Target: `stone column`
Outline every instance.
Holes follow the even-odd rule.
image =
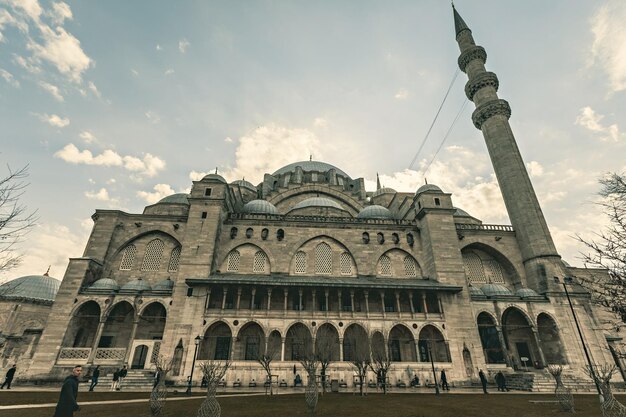
[[[129,361],[131,353],[132,345],[133,344],[139,320],[139,318],[136,318],[133,322],[132,331],[131,329],[130,339],[128,343],[127,350],[125,356],[124,362],[125,364]]]
[[[95,338],[92,344],[92,349],[89,356],[88,363],[93,363],[93,361],[95,357],[95,355],[103,330],[106,323],[106,319],[100,321],[96,332]]]
[[[288,304],[288,289],[284,288],[283,290],[284,296],[284,313],[286,313]]]
[[[314,288],[312,291],[312,306],[311,311],[313,316],[317,310],[316,297],[316,291]]]
[[[325,289],[325,315],[328,316],[329,308],[329,290],[327,289]]]
[[[384,291],[382,291],[380,292],[381,300],[382,310],[383,318],[387,317],[386,316],[386,312],[385,299]]]
[[[441,316],[444,317],[444,314],[443,305],[440,297],[439,296],[437,297],[440,313]]]
[[[366,312],[366,317],[369,318],[369,291],[365,290],[364,293],[365,302]]]
[[[303,289],[299,289],[299,302],[298,306],[299,310],[297,311],[301,312],[303,308],[302,299],[303,301]]]
[[[241,309],[240,308],[240,303],[242,291],[242,288],[240,287],[238,287],[237,292],[236,309],[237,310]]]
[[[343,309],[342,302],[342,292],[340,288],[337,292],[338,296],[338,314],[340,318],[342,315],[342,307]]]
[[[428,319],[428,310],[426,300],[425,293],[421,293],[421,298],[422,306],[425,316],[426,319]]]
[[[413,301],[414,293],[412,290],[409,294],[409,300],[411,313],[411,317],[414,318],[415,318],[415,311]]]
[[[416,358],[417,362],[421,362],[421,356],[419,343],[419,339],[417,339],[416,341],[415,339],[416,354]]]
[[[271,300],[272,288],[268,288],[267,291],[267,311],[269,312],[271,308]]]
[[[508,367],[514,368],[513,364],[511,361],[508,350],[506,346],[505,340],[503,335],[503,331],[501,326],[496,326],[498,337],[505,360],[506,363]]]
[[[285,361],[285,347],[286,337],[282,337],[281,340],[281,361]]]
[[[208,287],[207,289],[207,293],[205,303],[205,311],[209,309],[211,293],[211,287]]]
[[[256,292],[256,287],[253,287],[251,291],[251,297],[250,306],[250,310],[254,310],[254,304]]]
[[[354,302],[354,290],[350,290],[351,306],[351,310],[353,318],[354,316],[355,309]]]
[[[222,294],[223,296],[221,308],[222,314],[224,313],[225,306],[228,293],[228,287],[223,287],[223,292]]]
[[[343,343],[344,339],[345,338],[341,337],[339,339],[339,357],[340,355],[339,361],[342,362],[344,361],[343,347]]]
[[[533,325],[532,330],[533,334],[537,347],[540,357],[540,359],[542,367],[546,367],[547,366],[547,362],[541,346],[541,341],[539,337],[537,329]]]
[[[398,314],[398,316],[401,316],[401,312],[400,297],[399,291],[395,291],[396,303]]]

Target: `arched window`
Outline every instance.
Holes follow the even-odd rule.
[[[120,265],[120,270],[131,270],[136,256],[137,251],[136,246],[131,244],[127,246],[124,250],[122,258]]]
[[[345,252],[343,252],[340,256],[340,271],[342,275],[352,275],[353,273],[352,262],[352,258],[349,253]]]
[[[164,242],[159,239],[154,239],[148,243],[143,261],[142,268],[140,268],[144,271],[158,271],[160,267],[161,260],[164,247]]]
[[[277,239],[278,241],[282,241],[284,238],[285,234],[283,229],[278,229],[277,232]]]
[[[479,256],[474,253],[469,252],[462,255],[467,278],[470,284],[479,283],[487,283],[486,277],[484,271],[482,262]]]
[[[488,260],[483,263],[486,277],[489,282],[494,283],[503,284],[505,283],[503,274],[502,269],[499,263],[495,260]]]
[[[327,243],[321,243],[316,246],[315,251],[315,272],[318,274],[332,274],[332,252],[331,248]]]
[[[181,247],[179,246],[173,249],[171,253],[168,269],[168,271],[173,272],[177,271],[178,269],[181,251]]]
[[[379,275],[384,276],[390,276],[394,273],[392,272],[391,259],[386,255],[382,255],[379,260]]]
[[[247,228],[246,231],[246,238],[250,239],[251,237],[252,239],[253,233],[253,229],[251,228]]]
[[[227,271],[239,271],[239,267],[241,255],[239,251],[235,250],[234,250],[229,253],[227,263]]]
[[[363,243],[368,244],[370,240],[370,238],[369,233],[363,231],[362,238]]]
[[[410,256],[408,256],[408,255],[404,257],[404,267],[405,275],[408,277],[416,277],[417,275],[417,268],[415,260]]]
[[[302,274],[307,272],[307,256],[305,252],[301,251],[300,251],[295,254],[295,273]]]
[[[262,251],[257,251],[254,256],[253,267],[253,272],[266,272],[266,268],[267,258],[266,254]]]

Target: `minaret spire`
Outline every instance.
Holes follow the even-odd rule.
[[[378,172],[376,175],[377,179],[377,190],[380,190],[381,189],[381,185],[379,177],[379,176]]]
[[[472,120],[476,128],[482,131],[512,226],[513,225],[525,268],[527,281],[530,287],[542,292],[548,291],[554,276],[563,277],[564,270],[550,233],[508,120],[511,114],[511,109],[508,102],[499,98],[497,94],[499,82],[495,73],[486,71],[485,64],[487,57],[485,49],[475,43],[470,29],[453,6],[456,39],[461,52],[458,62],[460,68],[469,78],[464,90],[469,100],[475,103],[476,108],[472,115]]]

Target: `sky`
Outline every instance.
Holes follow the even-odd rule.
[[[452,194],[453,203],[488,224],[510,224],[481,133],[470,122],[474,106],[464,95],[465,74],[457,70],[458,54],[449,0],[195,1],[88,1],[0,0],[0,178],[23,166],[29,166],[29,184],[21,201],[38,216],[37,225],[16,248],[24,255],[20,267],[0,273],[0,281],[50,270],[51,277],[62,278],[69,258],[82,256],[96,209],[118,209],[134,213],[172,193],[189,191],[191,182],[216,169],[229,181],[243,178],[257,185],[269,173],[291,162],[312,158],[334,164],[354,178],[365,177],[367,190],[375,190],[377,172],[383,185],[404,192],[414,192],[426,179]],[[626,113],[626,55],[626,2],[619,0],[526,0],[456,0],[455,5],[488,55],[486,67],[500,79],[499,96],[512,105],[510,122],[559,252],[571,265],[580,265],[581,246],[573,237],[578,234],[591,239],[607,222],[597,205],[598,179],[608,172],[626,172]]]

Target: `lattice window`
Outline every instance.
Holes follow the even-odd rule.
[[[352,259],[349,253],[345,252],[343,252],[340,257],[340,271],[342,275],[352,275],[353,273],[352,263]]]
[[[468,280],[470,284],[477,283],[485,283],[487,282],[482,262],[479,256],[474,253],[466,253],[462,255],[466,274]]]
[[[332,252],[331,248],[327,243],[321,243],[316,246],[315,251],[315,272],[318,274],[332,274]]]
[[[241,255],[239,251],[235,250],[234,250],[229,253],[227,263],[227,271],[239,271],[239,267]]]
[[[266,270],[266,266],[267,258],[266,254],[262,251],[257,251],[254,256],[253,265],[253,272],[265,272]]]
[[[489,282],[493,283],[504,284],[504,278],[501,266],[496,260],[489,260],[484,263],[485,272]]]
[[[131,270],[136,256],[137,250],[136,246],[131,244],[127,246],[123,253],[122,259],[120,265],[120,270]]]
[[[391,259],[386,255],[382,255],[379,260],[379,274],[382,276],[390,276],[393,274],[392,270]]]
[[[161,260],[164,247],[164,242],[159,239],[154,239],[146,245],[146,250],[142,266],[142,271],[158,271],[160,267]]]
[[[410,256],[405,256],[404,259],[404,266],[405,276],[410,277],[416,277],[417,275],[417,266],[415,260]]]
[[[172,250],[169,263],[168,270],[168,271],[173,272],[177,271],[178,269],[181,251],[181,247],[179,246]]]
[[[156,363],[160,355],[161,341],[156,341],[155,343],[154,341],[153,349],[151,355],[150,363],[152,364]]]
[[[301,251],[300,251],[296,253],[295,258],[295,273],[306,273],[307,271],[307,256],[305,252]]]

